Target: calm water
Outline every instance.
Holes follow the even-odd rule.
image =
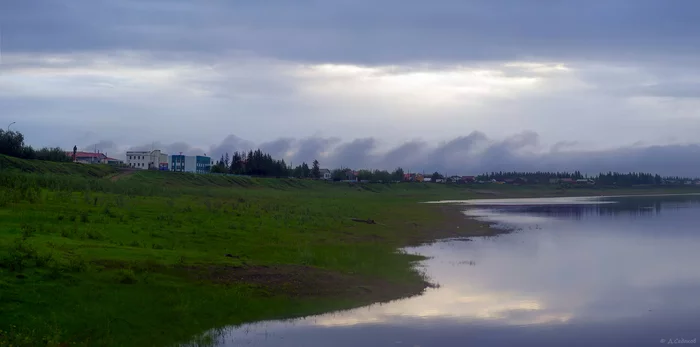
[[[220,342],[221,346],[583,346],[658,346],[668,344],[667,339],[697,339],[700,335],[700,196],[656,196],[652,197],[593,199],[544,199],[481,201],[465,207],[465,213],[516,230],[512,233],[490,238],[476,238],[469,242],[454,240],[408,250],[433,257],[422,264],[433,281],[441,285],[440,289],[431,289],[419,297],[337,313],[284,322],[265,322],[228,329]]]

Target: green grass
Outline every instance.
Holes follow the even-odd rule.
[[[564,191],[552,187],[454,186],[416,183],[355,185],[290,179],[253,179],[240,177],[154,172],[140,172],[112,181],[115,171],[110,167],[25,161],[0,156],[0,346],[74,345],[97,346],[168,345],[181,342],[207,330],[231,324],[320,313],[366,303],[363,299],[327,296],[296,296],[272,293],[263,287],[239,282],[219,284],[190,277],[182,268],[213,265],[252,266],[287,264],[303,265],[366,278],[381,278],[400,285],[420,282],[424,279],[410,265],[418,258],[397,252],[397,248],[421,239],[422,232],[441,223],[434,206],[417,203],[430,200],[522,196],[541,196],[677,192],[690,192],[689,188],[643,189],[588,189]],[[378,226],[350,221],[352,217],[376,219]]]
[[[67,174],[84,176],[89,177],[103,177],[115,171],[115,168],[105,165],[91,165],[75,163],[61,163],[37,160],[25,160],[3,155],[0,155],[0,172],[5,171],[16,171],[28,173],[43,174]]]

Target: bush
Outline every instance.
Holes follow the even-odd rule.
[[[104,239],[104,235],[103,235],[98,231],[90,230],[86,232],[86,237],[91,240],[100,240]]]
[[[88,266],[87,262],[81,257],[79,256],[77,257],[71,258],[68,263],[67,268],[69,271],[76,272],[82,272],[87,271]]]
[[[137,279],[135,273],[130,269],[121,269],[118,271],[117,278],[119,283],[126,284],[133,284],[137,282]]]
[[[33,226],[28,224],[22,224],[21,227],[22,239],[26,240],[26,239],[31,237],[35,235],[36,231],[36,227]]]
[[[19,272],[26,268],[32,260],[36,262],[38,255],[36,249],[25,241],[25,239],[17,239],[14,244],[10,249],[7,257],[1,262],[11,271],[15,271]]]

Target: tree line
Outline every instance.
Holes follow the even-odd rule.
[[[569,172],[545,172],[539,171],[537,172],[492,172],[476,176],[476,181],[488,181],[495,180],[500,181],[510,179],[524,178],[531,183],[547,183],[552,179],[563,179],[567,178],[574,179],[592,179],[599,185],[617,185],[621,186],[642,185],[659,185],[671,182],[679,183],[694,180],[690,178],[674,177],[662,177],[661,175],[641,172],[631,172],[627,173],[615,172],[600,173],[597,175],[589,175],[583,174],[579,171]]]
[[[579,171],[569,172],[544,172],[540,171],[534,172],[504,172],[500,171],[498,172],[485,173],[475,177],[476,181],[488,181],[495,180],[499,181],[507,179],[511,179],[524,178],[531,182],[540,182],[545,183],[554,178],[557,179],[569,178],[574,179],[588,178]]]
[[[220,158],[211,169],[211,173],[224,173],[242,175],[285,177],[289,175],[288,168],[284,160],[276,160],[269,154],[263,153],[260,149],[248,151],[248,153],[235,151],[232,156],[227,153]]]
[[[61,148],[56,147],[52,148],[46,147],[36,150],[31,146],[24,144],[24,136],[21,132],[15,131],[8,131],[0,129],[0,154],[25,159],[33,159],[60,162],[71,162],[72,158],[65,153]]]
[[[341,168],[332,170],[331,175],[331,179],[335,181],[345,180],[355,178],[360,181],[383,182],[402,181],[404,178],[404,170],[400,167],[390,172],[386,170],[371,170],[363,169],[356,171],[346,168]],[[351,174],[347,175],[349,171]]]
[[[225,153],[211,168],[211,173],[218,173],[270,177],[284,177],[307,178],[320,179],[322,175],[319,161],[315,160],[310,164],[303,162],[296,166],[288,165],[283,159],[279,160],[274,159],[270,154],[263,152],[259,149],[243,152],[235,152],[231,155]],[[332,170],[330,179],[337,181],[351,179],[356,179],[365,181],[381,181],[386,182],[403,180],[404,174],[403,169],[399,168],[391,172],[384,170],[363,170],[355,171],[348,168],[338,168]]]

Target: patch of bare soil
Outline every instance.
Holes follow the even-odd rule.
[[[381,302],[420,294],[431,284],[424,282],[411,284],[403,283],[395,283],[378,278],[368,278],[352,274],[348,274],[307,266],[295,265],[253,266],[240,267],[221,265],[212,265],[208,266],[190,266],[186,267],[189,274],[200,280],[223,284],[244,283],[258,286],[272,295],[280,295],[296,297],[321,297],[350,298],[364,302]]]
[[[127,177],[135,173],[135,171],[131,170],[127,171],[122,171],[118,173],[111,177],[110,176],[110,181],[114,182]]]

